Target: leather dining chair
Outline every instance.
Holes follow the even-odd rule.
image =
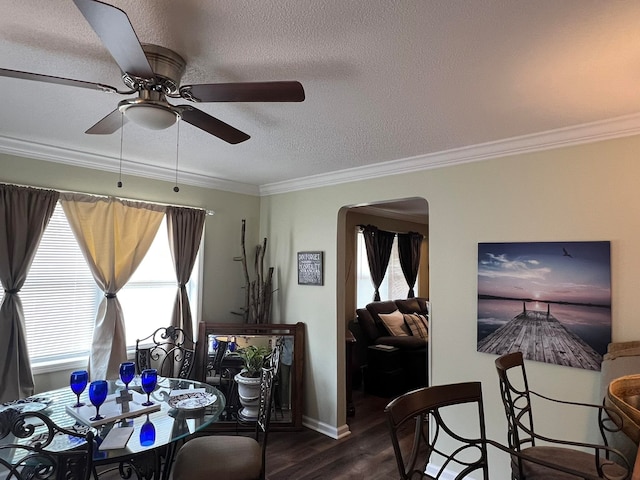
[[[173,480],[264,480],[265,474],[266,449],[272,405],[274,372],[273,368],[263,368],[261,376],[260,401],[254,436],[230,435],[222,435],[202,436],[188,440],[178,451],[174,464],[172,474]]]
[[[0,411],[0,478],[16,480],[57,480],[62,479],[89,480],[93,472],[94,433],[89,429],[83,433],[57,426],[48,416],[39,412],[21,412],[11,408]],[[69,443],[69,449],[60,450],[59,438],[66,438]]]
[[[500,356],[494,361],[499,378],[501,398],[503,403],[507,420],[509,449],[513,452],[511,465],[513,480],[547,480],[584,478],[595,479],[630,479],[630,466],[620,451],[607,446],[604,431],[617,428],[610,415],[616,414],[602,405],[597,405],[563,401],[544,396],[529,389],[522,352],[514,352]],[[602,444],[596,444],[553,438],[539,434],[534,427],[533,410],[531,400],[532,395],[550,406],[566,405],[570,408],[592,408],[598,415],[599,428],[603,439]],[[530,461],[536,459],[547,464],[543,465]],[[515,455],[519,453],[523,454],[530,460]]]

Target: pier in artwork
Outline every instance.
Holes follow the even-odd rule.
[[[522,351],[526,359],[592,370],[600,370],[603,357],[578,336],[570,331],[551,314],[549,304],[546,311],[527,310],[523,301],[523,311],[492,333],[478,342],[477,348],[479,352],[490,353],[500,355],[515,351]]]

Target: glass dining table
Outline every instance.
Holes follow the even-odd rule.
[[[34,411],[42,411],[58,425],[75,431],[83,432],[93,427],[96,440],[96,448],[94,452],[94,464],[98,474],[117,469],[122,478],[130,478],[134,476],[140,479],[168,479],[173,458],[182,440],[216,422],[224,409],[226,400],[223,394],[213,386],[193,380],[166,378],[159,378],[156,389],[150,394],[150,400],[160,407],[156,410],[90,427],[68,411],[77,401],[76,395],[68,387],[37,394],[27,399],[1,405],[0,409],[12,407]],[[133,432],[123,448],[101,449],[100,445],[111,431],[124,427]],[[175,402],[176,398],[175,393],[181,393],[180,398],[188,397],[189,391],[206,393],[206,404],[191,404],[187,401]],[[66,436],[57,437],[52,447],[61,450],[77,447],[77,440]],[[121,396],[125,386],[119,381],[109,381],[109,393]],[[86,389],[79,399],[87,405],[91,405]],[[142,394],[134,379],[129,389]]]

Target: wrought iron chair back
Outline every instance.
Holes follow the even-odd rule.
[[[281,336],[276,340],[276,344],[273,349],[269,359],[269,367],[274,370],[274,377],[278,378],[277,377],[279,372],[280,360],[284,344],[284,337]]]
[[[159,374],[166,377],[185,378],[193,378],[197,343],[180,328],[171,326],[158,328],[150,335],[144,338],[136,340],[136,362],[138,373],[149,368],[156,368]]]
[[[89,480],[93,471],[94,435],[90,429],[83,433],[60,427],[45,415],[39,412],[21,412],[10,408],[0,412],[0,478],[15,480]],[[59,444],[64,445],[61,450]]]
[[[621,452],[608,446],[605,432],[619,431],[621,421],[617,413],[603,405],[599,405],[559,400],[542,395],[529,388],[522,352],[517,351],[503,355],[496,359],[495,363],[499,379],[501,398],[504,406],[507,423],[508,448],[512,451],[512,478],[522,480],[532,477],[550,479],[567,477],[557,472],[571,473],[579,478],[630,479],[631,468]],[[551,402],[556,405],[564,405],[572,408],[582,407],[597,411],[598,425],[602,440],[602,444],[595,444],[554,438],[537,433],[534,428],[533,412],[531,400],[532,396]],[[530,458],[537,458],[536,465],[531,462]],[[536,445],[536,439],[545,445]]]
[[[435,454],[443,462],[436,472],[427,477],[435,479],[451,478],[451,471],[459,471],[455,479],[467,478],[472,472],[479,472],[484,480],[488,480],[487,447],[481,386],[480,382],[464,383],[426,387],[411,391],[392,400],[385,409],[386,416],[398,469],[401,479],[406,480],[417,476],[424,478],[427,467]],[[473,435],[453,430],[445,421],[463,405],[477,411],[478,424],[473,426]],[[406,428],[410,421],[415,423],[413,441],[409,448],[401,445],[399,432]],[[429,417],[435,430],[429,433]],[[446,437],[448,447],[442,447],[442,441]]]
[[[261,377],[259,407],[255,431],[255,440],[260,443],[261,447],[262,465],[261,478],[265,477],[266,454],[267,442],[272,411],[273,389],[275,376],[273,367],[266,367],[262,369]]]
[[[495,362],[499,378],[500,392],[507,421],[508,435],[507,439],[509,448],[519,451],[528,446],[535,446],[535,437],[531,399],[528,382],[521,352],[500,356]],[[517,371],[511,371],[512,376],[518,375],[520,385],[516,386],[511,381],[509,371],[515,367]]]

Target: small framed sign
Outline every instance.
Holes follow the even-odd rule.
[[[298,285],[312,285],[323,286],[323,251],[316,251],[314,252],[298,252],[297,256],[298,272]]]

